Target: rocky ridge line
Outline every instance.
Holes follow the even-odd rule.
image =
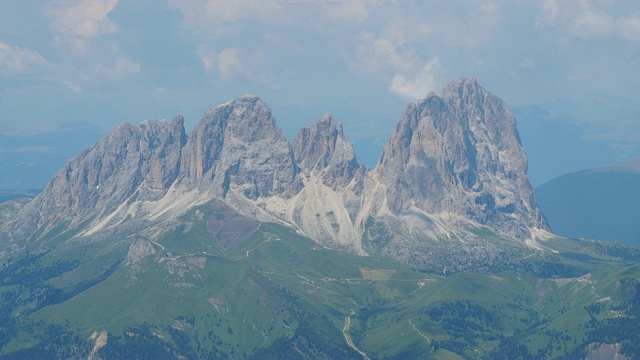
[[[61,223],[64,231],[85,227],[80,236],[114,229],[131,219],[148,221],[175,219],[192,207],[214,199],[222,200],[241,214],[263,221],[275,221],[290,225],[319,242],[349,247],[363,253],[362,238],[379,242],[370,227],[383,226],[388,246],[402,243],[420,231],[422,238],[451,238],[450,233],[462,231],[457,222],[460,218],[474,226],[485,225],[503,235],[521,240],[531,237],[530,229],[547,229],[526,176],[526,155],[519,139],[513,115],[504,102],[481,87],[475,79],[464,78],[448,83],[441,96],[431,94],[414,104],[409,104],[375,168],[368,171],[358,162],[351,144],[346,140],[341,126],[328,114],[301,130],[293,143],[284,138],[269,109],[259,97],[248,95],[210,109],[187,138],[181,116],[168,123],[161,121],[146,121],[136,126],[123,123],[109,135],[71,160],[51,181],[43,193],[22,209],[15,221],[3,225],[3,232],[13,239],[41,238]]]

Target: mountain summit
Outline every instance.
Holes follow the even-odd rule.
[[[270,109],[258,96],[246,95],[238,99],[213,108],[208,111],[189,137],[182,153],[182,164],[177,186],[185,190],[199,189],[220,198],[226,198],[229,192],[240,194],[247,199],[254,201],[260,197],[289,196],[299,191],[301,183],[296,177],[298,171],[290,144],[276,125]]]
[[[352,146],[347,140],[341,126],[328,114],[302,129],[292,144],[284,137],[267,105],[258,96],[248,95],[210,109],[188,137],[185,133],[182,116],[170,122],[146,121],[136,127],[125,122],[95,145],[76,156],[53,178],[45,190],[12,221],[3,225],[1,233],[17,247],[27,239],[34,241],[55,237],[108,237],[124,229],[141,229],[159,236],[194,208],[217,200],[246,218],[286,225],[324,245],[346,247],[362,254],[382,254],[409,261],[429,262],[426,253],[456,248],[460,241],[470,249],[485,248],[501,251],[494,241],[479,235],[485,228],[513,246],[524,246],[524,240],[532,237],[532,229],[547,230],[547,225],[535,202],[533,191],[526,176],[527,160],[517,132],[515,118],[505,103],[480,86],[474,78],[461,78],[446,85],[441,96],[430,94],[416,103],[408,105],[375,168],[369,171],[359,164]]]
[[[373,172],[376,180],[385,185],[384,195],[386,205],[391,213],[400,214],[414,208],[430,214],[454,214],[487,226],[504,235],[511,236],[521,239],[531,237],[529,229],[548,227],[535,201],[533,189],[526,176],[527,159],[517,131],[515,118],[505,103],[482,87],[472,78],[461,78],[446,85],[440,97],[432,93],[416,103],[408,105],[401,120],[388,142],[378,164]]]

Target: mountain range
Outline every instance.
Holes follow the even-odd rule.
[[[553,236],[526,175],[528,164],[513,114],[505,103],[469,77],[447,83],[440,95],[432,93],[407,107],[373,169],[361,165],[340,124],[328,113],[301,130],[292,142],[284,137],[267,105],[258,96],[246,95],[210,109],[190,134],[186,133],[181,115],[170,121],[145,121],[137,125],[122,123],[109,134],[71,159],[33,200],[12,200],[0,204],[0,316],[0,358],[13,358],[391,358],[550,358],[583,357],[595,354],[638,354],[632,336],[614,329],[637,328],[640,251],[615,244]]]
[[[640,192],[637,187],[640,182],[640,159],[636,158],[628,161],[611,165],[567,174],[547,182],[536,189],[536,194],[541,208],[544,212],[554,233],[564,236],[599,239],[609,241],[613,241],[638,247],[640,243],[640,220],[639,216]]]
[[[5,226],[12,235],[6,241],[38,241],[54,231],[76,237],[106,235],[116,232],[125,225],[173,221],[195,206],[217,199],[242,215],[261,221],[284,224],[324,245],[344,247],[361,254],[382,251],[400,260],[432,243],[420,238],[451,239],[451,247],[464,240],[471,248],[484,241],[473,231],[484,227],[501,236],[511,238],[517,247],[534,234],[548,228],[536,204],[533,189],[526,178],[527,160],[516,129],[515,119],[505,103],[480,86],[474,78],[462,78],[448,84],[440,97],[432,93],[416,103],[408,106],[375,167],[369,170],[358,163],[352,146],[347,140],[340,125],[328,114],[301,130],[292,144],[284,138],[269,109],[259,97],[248,95],[210,109],[189,136],[185,134],[184,119],[177,117],[171,122],[146,121],[136,126],[124,122],[110,134],[72,159],[51,180],[45,190],[22,210],[15,221]]]

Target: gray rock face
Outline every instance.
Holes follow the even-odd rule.
[[[294,154],[305,186],[293,199],[291,221],[307,235],[323,243],[349,247],[361,252],[359,237],[355,224],[355,220],[360,209],[362,193],[366,169],[358,163],[353,147],[345,138],[341,125],[337,125],[332,117],[326,114],[300,131],[293,143]]]
[[[299,191],[301,183],[297,176],[298,171],[290,144],[275,125],[275,121],[270,110],[262,100],[255,96],[248,95],[214,108],[208,111],[190,136],[183,151],[180,172],[180,182],[183,186],[209,191],[222,198],[226,197],[228,190],[233,186],[248,199],[255,200],[259,197],[280,196],[289,197]]]
[[[488,226],[502,234],[522,238],[529,238],[529,228],[547,229],[547,225],[536,204],[532,188],[526,176],[527,158],[518,135],[514,116],[505,103],[480,86],[474,78],[462,78],[446,85],[440,98],[432,93],[425,98],[407,107],[400,122],[388,142],[377,166],[373,171],[379,182],[386,184],[386,199],[389,210],[396,215],[409,210],[412,206],[431,214],[450,213],[464,217]]]
[[[0,226],[5,223],[12,220],[21,209],[29,203],[32,199],[24,198],[19,198],[11,200],[1,203],[0,204]]]
[[[66,164],[38,197],[22,208],[16,218],[1,225],[0,238],[27,240],[40,238],[49,232],[72,229],[81,237],[105,232],[104,238],[130,220],[141,221],[133,225],[175,219],[195,205],[218,199],[235,211],[257,220],[286,223],[319,242],[349,247],[364,254],[363,240],[397,258],[409,258],[422,249],[414,242],[439,237],[444,232],[457,232],[459,219],[486,226],[508,237],[522,239],[531,237],[530,228],[547,229],[546,223],[535,203],[533,191],[526,177],[527,161],[516,130],[514,117],[506,105],[471,79],[459,79],[447,85],[441,97],[433,94],[408,106],[374,170],[368,171],[358,162],[353,148],[331,116],[327,114],[301,130],[292,144],[284,138],[269,109],[260,98],[248,95],[210,109],[187,138],[182,118],[178,117],[169,124],[163,121],[146,121],[137,126],[123,123],[110,134]],[[458,217],[448,223],[450,214]]]
[[[293,143],[293,149],[298,167],[307,173],[315,171],[321,174],[323,183],[335,190],[339,187],[345,187],[354,179],[362,180],[366,169],[358,163],[353,147],[345,138],[341,124],[336,125],[332,115],[326,114],[305,128],[301,129]]]
[[[139,236],[137,236],[131,244],[128,251],[127,255],[125,259],[125,263],[130,264],[138,262],[142,259],[157,252],[150,241]]]
[[[52,178],[45,190],[32,201],[21,213],[19,220],[22,228],[34,232],[48,228],[57,220],[65,221],[71,226],[92,217],[99,217],[110,213],[123,204],[138,200],[158,200],[164,196],[168,187],[177,178],[180,162],[180,151],[186,141],[182,117],[177,117],[170,123],[159,121],[146,121],[137,126],[126,123],[122,123],[110,134],[90,148],[85,150],[70,161]]]
[[[293,143],[294,154],[299,167],[304,170],[324,169],[329,163],[334,152],[337,139],[339,135],[343,136],[336,125],[332,116],[326,113],[316,121],[301,129]]]

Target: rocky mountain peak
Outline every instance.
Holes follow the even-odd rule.
[[[357,160],[353,146],[346,140],[341,123],[337,125],[331,114],[325,114],[316,121],[301,129],[293,143],[293,149],[297,164],[301,170],[308,173],[315,170],[323,177],[324,183],[331,187],[348,184],[354,177],[360,166]],[[364,173],[364,168],[360,171]]]
[[[465,217],[486,225],[503,234],[523,238],[529,237],[529,228],[548,228],[536,204],[533,190],[526,176],[527,164],[526,155],[518,135],[514,116],[505,103],[482,87],[472,78],[461,78],[453,81],[445,86],[441,96],[431,94],[414,104],[407,106],[401,121],[392,135],[374,172],[387,187],[386,193],[387,205],[392,212],[399,215],[414,206],[431,214],[450,213]]]
[[[43,227],[51,226],[55,219],[64,220],[68,226],[85,221],[89,218],[103,216],[111,213],[121,206],[139,200],[158,200],[164,196],[168,187],[177,178],[180,164],[180,152],[186,141],[183,119],[179,117],[170,124],[163,120],[145,121],[138,125],[122,123],[111,133],[69,161],[51,180],[45,190],[26,207],[20,220],[23,228],[30,228],[32,232]]]
[[[470,94],[474,94],[485,93],[486,91],[479,83],[474,77],[462,77],[451,81],[444,86],[442,92],[442,97],[457,96],[461,98],[468,98]]]
[[[294,152],[298,166],[304,170],[322,169],[327,166],[335,149],[337,139],[339,134],[335,121],[330,114],[325,114],[316,121],[301,129],[293,143]]]
[[[327,113],[312,123],[301,129],[293,143],[293,152],[305,186],[294,198],[293,206],[289,216],[292,222],[307,235],[323,243],[347,246],[361,253],[359,234],[353,222],[359,211],[365,173],[365,167],[358,164],[353,147],[346,139],[341,125],[337,125],[333,117]]]
[[[258,96],[246,95],[240,98],[210,109],[190,135],[182,155],[181,183],[189,188],[197,187],[208,190],[224,199],[231,189],[242,194],[247,198],[254,200],[261,196],[283,195],[290,196],[299,186],[296,177],[297,171],[291,146],[276,125],[270,109]]]
[[[268,106],[264,103],[262,99],[254,95],[245,95],[228,105],[233,108],[228,119],[229,129],[230,133],[235,137],[246,143],[253,142],[267,138],[282,137],[280,129],[276,127],[275,120]]]

